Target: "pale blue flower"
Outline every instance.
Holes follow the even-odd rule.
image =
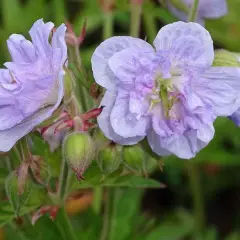
[[[211,67],[214,57],[213,42],[208,32],[203,27],[196,23],[177,22],[163,27],[159,32],[154,42],[155,49],[149,44],[143,40],[131,37],[111,37],[99,45],[92,56],[92,67],[95,81],[107,90],[100,104],[105,107],[98,119],[98,123],[105,136],[121,145],[130,145],[138,143],[146,136],[153,151],[162,156],[174,154],[181,158],[191,158],[211,141],[214,135],[213,122],[217,116],[229,116],[239,108],[240,86],[239,78],[240,74],[240,68]]]
[[[63,81],[64,73],[63,66],[67,58],[67,48],[65,42],[65,34],[66,28],[63,24],[56,30],[52,36],[51,43],[49,41],[54,25],[52,22],[45,23],[41,20],[37,20],[29,31],[32,41],[31,42],[21,35],[17,34],[12,34],[7,41],[9,51],[12,58],[12,62],[8,62],[4,64],[7,69],[0,69],[0,151],[4,152],[10,150],[15,143],[21,138],[28,133],[45,120],[51,116],[54,111],[58,108],[63,96]]]
[[[202,25],[204,25],[204,19],[214,19],[219,18],[224,16],[228,13],[227,2],[226,0],[199,0],[198,13],[197,18],[197,22]],[[176,8],[171,2],[171,0],[167,0],[166,2],[169,10],[179,19],[182,21],[187,21],[188,17],[186,13]],[[187,6],[189,10],[190,10],[194,1],[195,0],[179,0]]]

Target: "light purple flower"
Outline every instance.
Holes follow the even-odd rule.
[[[231,119],[239,128],[240,126],[240,108],[230,116],[229,115],[229,119]],[[240,63],[240,57],[239,53],[236,53],[235,55],[239,63]]]
[[[240,92],[240,68],[216,67],[211,67],[214,57],[213,43],[208,31],[196,23],[177,22],[163,27],[159,32],[154,42],[155,49],[149,44],[143,40],[131,37],[111,37],[99,45],[92,56],[92,66],[94,77],[97,83],[104,87],[106,91],[101,103],[105,107],[98,119],[98,123],[105,136],[121,145],[130,145],[138,143],[146,136],[153,151],[162,156],[174,154],[181,158],[188,159],[194,157],[196,153],[208,144],[214,136],[213,122],[217,116],[228,116],[238,109]]]
[[[204,25],[204,19],[214,19],[222,17],[226,15],[228,11],[227,4],[226,0],[199,0],[198,12],[197,21],[199,24]],[[187,21],[188,17],[186,13],[176,8],[171,2],[171,0],[167,0],[167,5],[170,11],[178,18],[182,21]],[[179,0],[189,8],[190,11],[192,5],[194,2],[194,0]]]
[[[52,22],[45,23],[41,20],[37,20],[29,31],[32,42],[25,39],[22,35],[16,34],[12,34],[7,41],[9,51],[12,58],[12,62],[8,62],[4,64],[7,69],[0,69],[0,151],[4,152],[10,150],[17,141],[32,130],[42,122],[51,116],[54,111],[58,108],[63,96],[63,80],[64,74],[63,65],[67,58],[67,48],[65,42],[65,33],[66,29],[65,25],[61,25],[54,33],[49,44],[49,38],[54,25]]]

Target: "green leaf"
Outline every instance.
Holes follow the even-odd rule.
[[[166,186],[153,179],[143,177],[139,176],[129,175],[127,176],[122,176],[118,178],[112,183],[105,183],[105,186],[118,187],[122,187],[139,188],[163,188]]]
[[[143,193],[143,191],[136,189],[130,189],[126,190],[116,190],[117,192],[116,201],[114,205],[113,213],[111,217],[111,230],[109,234],[109,240],[124,240],[129,236],[131,235],[132,231],[132,226],[134,223],[134,219],[136,215],[137,215],[140,209],[141,198]]]

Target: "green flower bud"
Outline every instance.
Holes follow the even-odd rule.
[[[95,148],[95,147],[91,138],[88,134],[81,132],[74,132],[65,137],[63,144],[63,157],[65,160],[76,174],[76,175],[79,180],[82,179],[82,175],[91,163],[94,156]]]
[[[99,166],[99,167],[104,174],[109,174],[117,170],[122,162],[122,146],[114,144],[109,144],[109,146],[101,149],[98,152],[97,162]]]
[[[16,216],[19,216],[21,210],[24,205],[28,199],[31,193],[32,188],[32,184],[30,180],[28,179],[26,179],[24,186],[24,191],[20,193],[19,190],[19,177],[17,172],[15,171],[8,176],[5,182],[5,187],[7,196],[12,206]]]
[[[145,161],[145,154],[142,148],[138,145],[134,145],[132,146],[125,146],[123,150],[123,162],[125,166],[129,169],[133,171],[136,171],[140,173],[144,173],[146,172],[145,169],[146,162]]]
[[[216,50],[215,53],[213,65],[215,67],[219,66],[232,67],[239,67],[240,65],[240,64],[236,55],[235,54],[223,49],[219,50]]]

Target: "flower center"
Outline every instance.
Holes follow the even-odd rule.
[[[170,118],[170,111],[175,103],[178,101],[178,93],[174,86],[175,81],[177,77],[181,76],[181,72],[177,70],[172,70],[172,71],[164,76],[163,75],[162,73],[158,72],[155,77],[155,87],[153,88],[150,103],[150,111],[154,106],[154,105],[161,102],[164,112],[164,114],[166,118]]]

